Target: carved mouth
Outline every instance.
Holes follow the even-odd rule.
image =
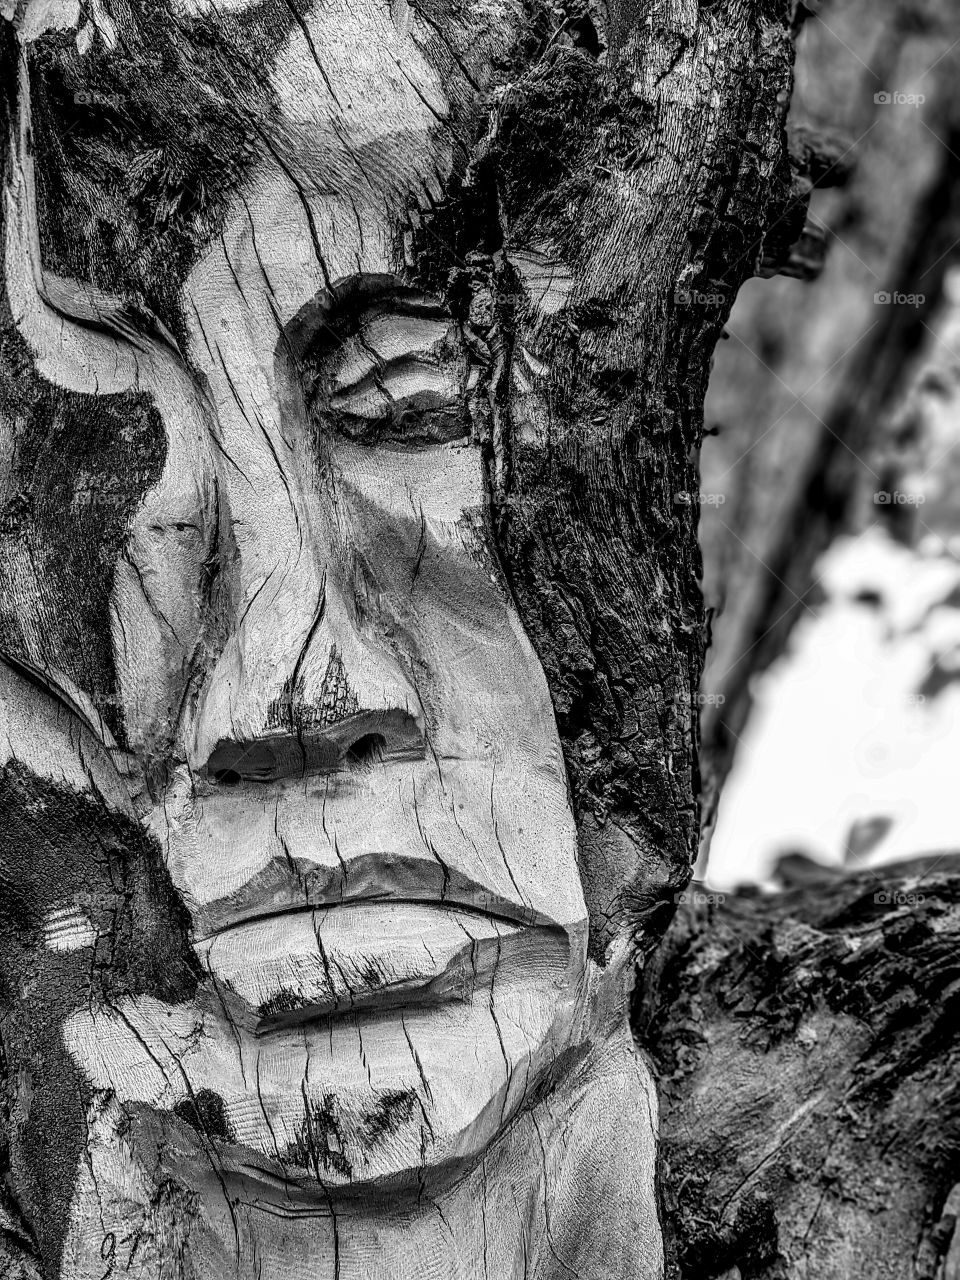
[[[288,849],[286,857],[274,857],[263,870],[228,897],[193,906],[195,941],[198,949],[216,937],[259,920],[279,922],[291,913],[326,910],[336,907],[402,904],[444,908],[499,920],[502,924],[562,928],[562,924],[525,902],[518,887],[511,897],[484,884],[442,861],[437,854],[374,852],[343,856],[333,865],[294,856]]]
[[[500,965],[526,931],[519,926],[481,913],[418,902],[373,902],[367,901],[283,913],[239,924],[195,945],[231,1020],[261,1036],[310,1022],[367,1011],[421,1007],[470,1000],[480,989],[492,989]]]

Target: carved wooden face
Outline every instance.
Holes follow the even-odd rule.
[[[547,684],[486,541],[483,463],[467,401],[477,374],[464,332],[444,301],[400,279],[395,240],[400,203],[450,167],[432,128],[448,108],[440,78],[397,18],[373,4],[350,9],[348,45],[328,13],[290,31],[269,73],[279,109],[269,140],[230,204],[221,231],[182,284],[186,356],[206,394],[194,417],[162,410],[169,445],[162,475],[137,514],[113,584],[111,628],[124,726],[135,756],[169,765],[145,820],[162,844],[173,884],[187,905],[205,979],[195,999],[172,1015],[177,1058],[193,1089],[218,1093],[233,1140],[262,1159],[339,1186],[471,1158],[515,1114],[531,1084],[574,1036],[587,927],[563,763]],[[157,1034],[151,1010],[131,1002],[124,1075],[95,1051],[106,1038],[96,1016],[78,1016],[67,1037],[99,1086],[168,1110],[184,1100],[185,1083],[135,1066]],[[214,554],[218,581],[203,592]]]
[[[307,1203],[317,1191],[450,1180],[471,1166],[564,1062],[573,1064],[623,1024],[625,948],[605,970],[587,956],[590,923],[616,915],[609,887],[653,867],[632,844],[625,785],[603,816],[571,798],[614,748],[588,740],[585,718],[562,657],[566,614],[518,608],[530,585],[503,560],[495,537],[512,518],[505,468],[532,476],[551,452],[549,390],[563,309],[576,281],[560,245],[517,233],[507,251],[490,244],[488,197],[464,182],[466,149],[525,19],[512,4],[443,13],[372,2],[306,7],[177,0],[160,17],[138,14],[141,46],[95,4],[75,32],[71,5],[43,9],[30,53],[35,110],[40,202],[33,212],[30,150],[24,133],[8,187],[6,265],[12,323],[36,370],[25,425],[10,445],[9,474],[27,496],[5,530],[3,569],[8,781],[21,811],[5,876],[25,882],[38,809],[53,783],[118,814],[110,835],[124,868],[119,886],[93,811],[74,806],[64,873],[23,890],[34,929],[7,967],[32,965],[37,990],[106,1155],[81,1175],[80,1203],[110,1172],[118,1148],[145,1153],[181,1187],[250,1185],[264,1202]],[[128,94],[114,141],[126,172],[148,175],[112,216],[113,244],[133,240],[134,263],[118,267],[90,204],[87,249],[63,233],[81,204],[70,165],[43,170],[44,133],[68,89],[95,114]],[[212,194],[196,195],[192,253],[160,224],[178,225],[170,167],[128,123],[141,118],[135,71],[145,48],[167,86],[190,98]],[[114,311],[88,281],[120,287],[135,278],[159,319]],[[618,558],[630,519],[604,497],[610,555]],[[216,133],[247,148],[231,181]],[[70,197],[59,234],[53,210],[55,171]],[[609,677],[627,737],[640,733]],[[165,97],[165,141],[178,122],[176,97]],[[107,971],[127,954],[139,956],[118,984]],[[83,1254],[82,1211],[64,1231]],[[600,871],[583,863],[588,842],[604,848]],[[503,355],[508,313],[517,319],[508,359]],[[586,495],[575,519],[599,522]],[[45,278],[31,233],[38,220]],[[512,450],[502,440],[508,403]],[[159,948],[147,964],[143,934]]]

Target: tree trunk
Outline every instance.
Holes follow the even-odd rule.
[[[414,1280],[660,1276],[662,1248],[653,1187],[657,1099],[626,1022],[635,957],[657,943],[698,847],[696,703],[704,645],[694,494],[709,358],[741,282],[791,262],[808,192],[789,165],[783,128],[799,12],[785,0],[660,0],[645,9],[443,2],[343,5],[243,0],[7,0],[2,9],[4,86],[3,510],[0,551],[3,1144],[7,1270],[80,1280],[107,1275]]]
[[[643,972],[634,1013],[635,1030],[653,1061],[661,1098],[661,1181],[671,1280],[738,1275],[756,1280],[845,1280],[849,1278],[951,1280],[960,1265],[960,1234],[954,1231],[960,1205],[960,1048],[956,1037],[960,858],[946,853],[857,875],[800,883],[772,896],[746,890],[726,897],[692,887],[660,950]]]

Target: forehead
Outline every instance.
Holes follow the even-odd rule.
[[[375,213],[400,223],[407,208],[427,208],[442,198],[452,172],[464,168],[493,100],[492,92],[516,70],[516,42],[529,17],[514,0],[425,0],[414,9],[403,0],[214,2],[206,0],[129,0],[115,22],[103,19],[103,6],[45,5],[30,43],[31,91],[39,171],[41,235],[47,267],[122,295],[140,294],[168,324],[174,320],[176,295],[199,251],[216,239],[228,207],[239,208],[264,167],[283,170],[295,202],[306,193],[344,204],[355,224]]]
[[[397,180],[405,162],[425,161],[428,135],[445,126],[450,114],[450,88],[444,86],[439,68],[429,56],[430,32],[405,3],[389,5],[372,0],[333,0],[289,24],[268,71],[273,111],[260,137],[265,147],[280,147],[283,159],[297,166],[314,188],[357,188],[373,195]]]
[[[269,306],[261,306],[264,334],[290,322],[325,286],[349,276],[390,273],[400,265],[400,243],[414,216],[441,198],[455,162],[457,85],[447,83],[429,49],[430,35],[405,4],[390,6],[370,0],[350,5],[336,0],[290,25],[268,68],[270,111],[264,121],[255,121],[251,160],[243,178],[221,211],[220,232],[185,285],[194,310],[220,312],[230,290],[218,288],[215,279],[237,273],[245,282],[232,328],[250,327],[258,309],[253,294],[270,293]]]

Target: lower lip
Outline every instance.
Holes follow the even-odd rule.
[[[418,903],[366,902],[295,911],[238,925],[196,945],[199,958],[215,983],[230,1019],[261,1036],[319,1020],[342,1017],[351,1013],[443,1004],[470,998],[479,985],[492,982],[501,959],[525,929],[476,912]]]

